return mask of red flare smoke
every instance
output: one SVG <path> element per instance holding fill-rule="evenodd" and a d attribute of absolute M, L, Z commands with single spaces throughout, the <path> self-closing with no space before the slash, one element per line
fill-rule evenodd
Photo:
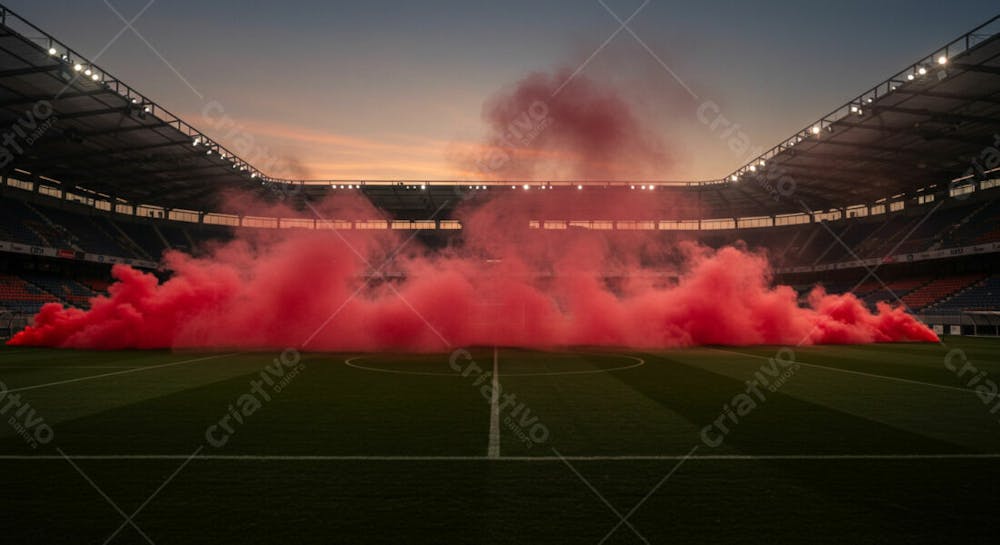
<path fill-rule="evenodd" d="M 674 161 L 661 137 L 641 120 L 619 90 L 568 69 L 550 73 L 536 72 L 527 76 L 511 88 L 495 95 L 484 105 L 482 116 L 489 132 L 483 146 L 471 155 L 459 158 L 459 168 L 473 171 L 483 179 L 558 180 L 597 180 L 602 181 L 636 179 L 662 180 Z"/>
<path fill-rule="evenodd" d="M 935 334 L 902 309 L 881 305 L 874 315 L 853 295 L 830 295 L 814 289 L 806 308 L 799 305 L 793 288 L 773 285 L 766 256 L 733 247 L 712 250 L 692 243 L 665 243 L 654 234 L 577 231 L 555 232 L 527 228 L 527 215 L 551 213 L 557 199 L 549 196 L 526 200 L 512 194 L 466 211 L 463 244 L 435 253 L 412 244 L 386 268 L 382 261 L 400 240 L 387 231 L 378 236 L 326 231 L 255 231 L 197 258 L 172 251 L 164 259 L 174 275 L 162 284 L 152 275 L 124 266 L 115 266 L 110 296 L 93 298 L 89 312 L 46 304 L 32 325 L 12 338 L 11 345 L 99 349 L 144 348 L 300 348 L 337 351 L 404 349 L 428 352 L 466 345 L 500 345 L 545 348 L 574 345 L 591 345 L 657 348 L 702 345 L 857 343 L 900 341 L 937 341 Z M 376 269 L 394 279 L 377 277 Z"/>

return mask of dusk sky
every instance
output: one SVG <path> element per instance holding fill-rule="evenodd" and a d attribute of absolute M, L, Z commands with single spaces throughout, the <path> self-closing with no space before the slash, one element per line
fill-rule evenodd
<path fill-rule="evenodd" d="M 327 179 L 474 179 L 453 159 L 456 151 L 483 141 L 486 126 L 481 116 L 484 102 L 532 72 L 578 68 L 621 26 L 599 2 L 585 0 L 480 2 L 375 0 L 359 2 L 211 0 L 155 0 L 134 24 L 149 44 L 127 29 L 95 62 L 226 145 L 228 135 L 203 116 L 207 104 L 217 104 L 258 144 L 253 155 L 278 157 L 275 175 Z M 619 88 L 676 159 L 659 180 L 697 180 L 721 177 L 744 162 L 696 119 L 696 109 L 704 99 L 717 102 L 727 117 L 741 124 L 755 146 L 769 147 L 900 69 L 996 14 L 996 0 L 922 1 L 748 2 L 652 0 L 628 25 L 699 98 L 693 98 L 632 35 L 623 30 L 591 59 L 580 75 Z M 103 0 L 5 0 L 7 6 L 93 60 L 125 25 Z M 624 20 L 641 5 L 641 0 L 608 0 L 606 5 Z M 129 20 L 150 0 L 115 0 L 110 4 Z"/>

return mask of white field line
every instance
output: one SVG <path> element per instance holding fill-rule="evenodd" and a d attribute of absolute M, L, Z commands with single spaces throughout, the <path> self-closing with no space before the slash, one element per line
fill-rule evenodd
<path fill-rule="evenodd" d="M 972 389 L 926 382 L 915 380 L 850 370 L 822 365 L 806 363 L 801 361 L 795 360 L 796 364 L 804 366 L 822 369 L 830 371 L 874 378 L 914 385 L 957 391 L 965 393 L 976 393 L 976 390 Z M 746 357 L 758 359 L 769 360 L 768 357 L 734 351 L 724 350 L 716 348 L 709 349 L 729 354 L 740 355 Z"/>
<path fill-rule="evenodd" d="M 494 347 L 493 356 L 493 368 L 490 419 L 489 441 L 488 445 L 487 458 L 496 459 L 500 457 L 500 437 L 499 414 L 499 399 L 500 395 L 498 355 L 498 347 Z"/>
<path fill-rule="evenodd" d="M 464 461 L 565 463 L 564 461 L 594 462 L 679 461 L 685 459 L 689 462 L 708 461 L 825 461 L 878 460 L 893 461 L 948 460 L 1000 460 L 1000 453 L 954 453 L 950 454 L 813 454 L 735 455 L 708 455 L 688 456 L 684 454 L 670 455 L 651 455 L 539 456 L 508 456 L 496 458 L 485 456 L 436 456 L 374 455 L 370 456 L 354 455 L 219 455 L 203 454 L 196 457 L 193 461 L 300 462 L 359 462 L 372 461 L 403 462 L 443 462 Z M 114 455 L 71 455 L 70 459 L 88 461 L 161 461 L 184 460 L 191 458 L 190 454 L 118 454 Z M 0 461 L 45 461 L 52 460 L 65 461 L 64 457 L 56 455 L 0 455 Z"/>
<path fill-rule="evenodd" d="M 228 353 L 168 363 L 150 366 L 131 368 L 121 371 L 112 372 L 64 380 L 18 388 L 13 388 L 6 391 L 9 393 L 20 392 L 85 381 L 94 380 L 102 378 L 140 372 L 157 369 L 187 364 L 232 356 L 239 353 Z"/>

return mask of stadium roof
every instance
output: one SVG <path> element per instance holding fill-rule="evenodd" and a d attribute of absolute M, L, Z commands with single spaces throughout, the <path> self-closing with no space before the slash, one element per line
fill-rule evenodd
<path fill-rule="evenodd" d="M 339 186 L 359 186 L 379 206 L 401 217 L 423 218 L 455 194 L 457 188 L 479 185 L 520 186 L 522 182 L 416 181 L 305 181 L 275 180 L 29 22 L 0 5 L 0 123 L 13 138 L 2 142 L 11 156 L 2 172 L 27 171 L 43 184 L 54 179 L 68 189 L 81 188 L 127 201 L 175 208 L 212 210 L 220 189 L 273 187 L 287 183 L 296 185 L 295 197 L 316 198 Z M 1000 130 L 1000 19 L 999 15 L 821 118 L 722 180 L 689 182 L 655 182 L 659 192 L 683 192 L 692 206 L 675 212 L 684 218 L 749 216 L 801 212 L 804 206 L 818 210 L 870 203 L 896 195 L 913 196 L 919 189 L 946 186 L 949 181 L 963 176 Z M 627 190 L 632 183 L 580 182 Z"/>

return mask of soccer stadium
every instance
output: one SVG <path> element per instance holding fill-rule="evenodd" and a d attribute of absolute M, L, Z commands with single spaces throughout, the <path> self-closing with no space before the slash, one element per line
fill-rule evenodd
<path fill-rule="evenodd" d="M 915 62 L 894 67 L 843 102 L 814 105 L 813 120 L 760 147 L 723 99 L 684 83 L 632 28 L 638 11 L 600 3 L 618 29 L 609 39 L 627 40 L 684 100 L 687 120 L 739 164 L 701 179 L 673 180 L 659 147 L 637 137 L 646 121 L 587 67 L 600 50 L 550 74 L 531 74 L 485 102 L 483 119 L 495 125 L 471 155 L 458 153 L 454 178 L 323 179 L 282 173 L 273 157 L 257 157 L 229 110 L 206 98 L 200 115 L 173 115 L 169 92 L 130 85 L 128 62 L 111 70 L 46 29 L 59 10 L 32 8 L 32 20 L 0 4 L 0 462 L 4 494 L 0 531 L 8 543 L 895 543 L 996 543 L 1000 461 L 1000 14 L 983 13 L 974 28 L 907 53 Z M 269 67 L 266 32 L 254 53 Z M 802 80 L 793 94 L 818 92 Z"/>

